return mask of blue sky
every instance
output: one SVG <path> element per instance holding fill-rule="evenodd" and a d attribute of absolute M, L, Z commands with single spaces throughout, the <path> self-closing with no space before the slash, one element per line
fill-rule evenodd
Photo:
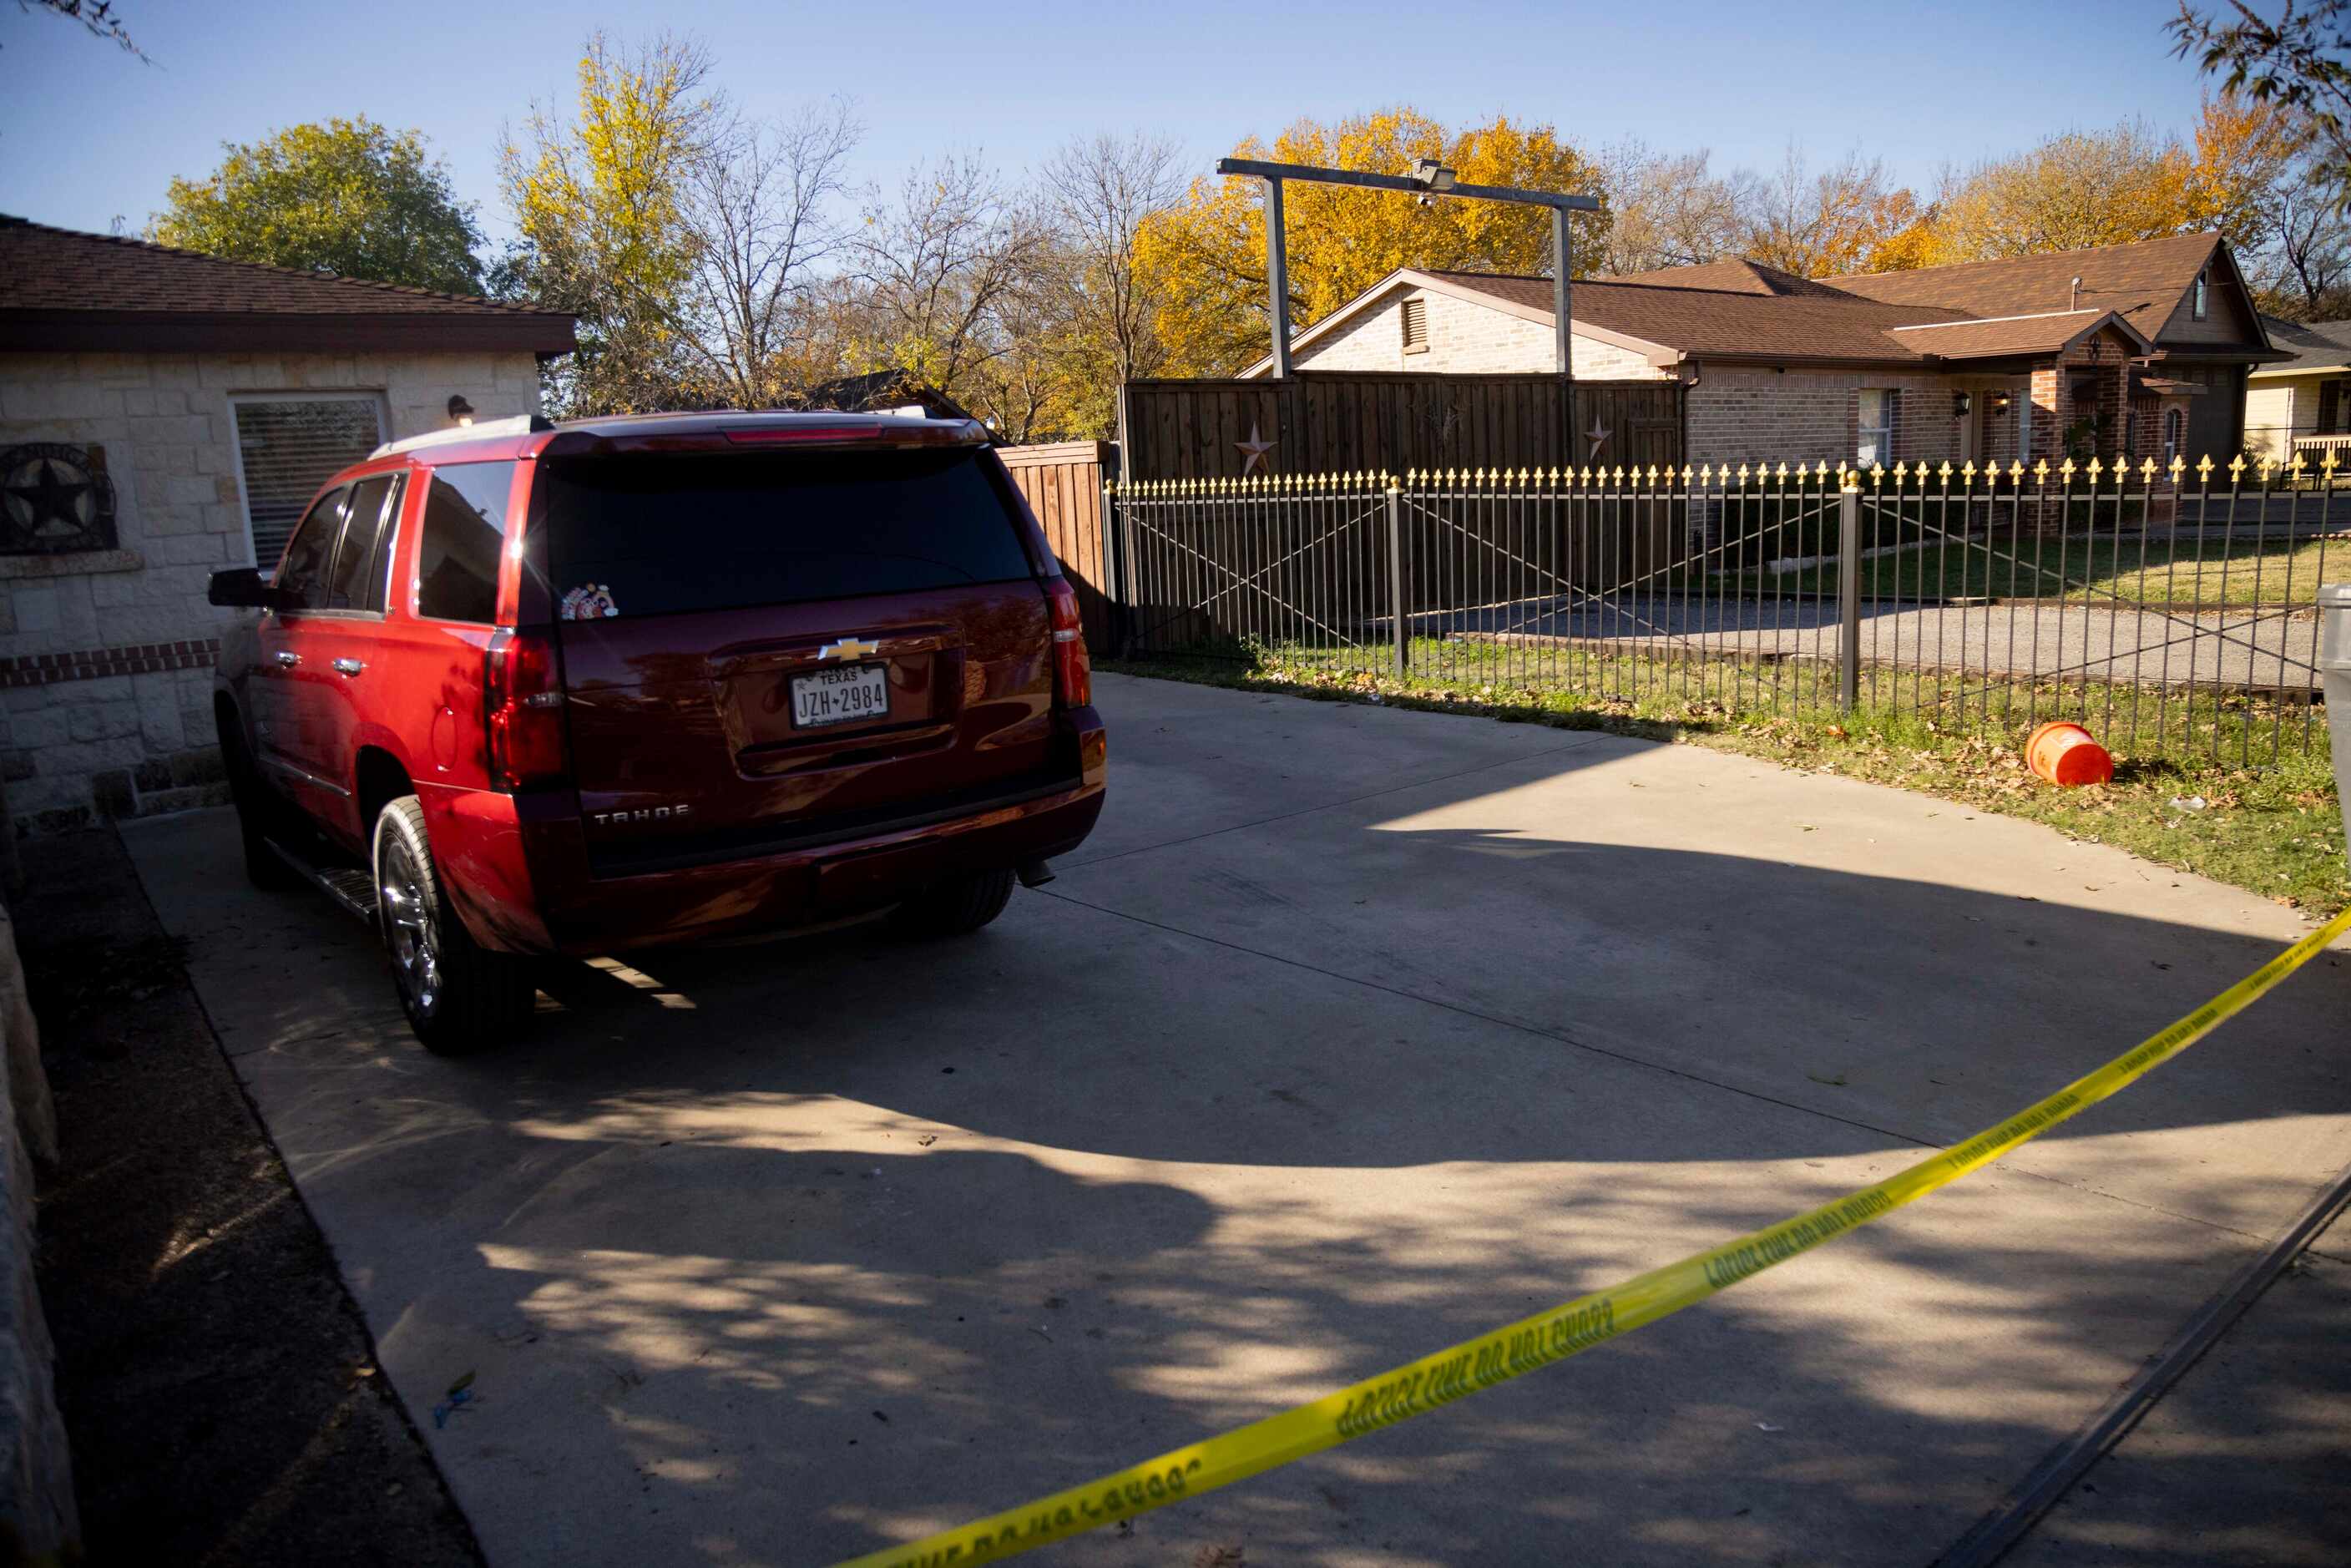
<path fill-rule="evenodd" d="M 1813 0 L 1794 6 L 1612 0 L 1604 4 L 1183 5 L 696 4 L 411 1 L 396 5 L 120 0 L 126 21 L 156 64 L 145 67 L 55 19 L 0 5 L 0 212 L 100 231 L 119 214 L 137 231 L 161 204 L 168 177 L 208 172 L 224 141 L 248 141 L 299 120 L 360 112 L 394 127 L 423 129 L 492 232 L 505 229 L 494 180 L 496 139 L 534 99 L 566 99 L 584 34 L 689 30 L 714 46 L 722 86 L 749 109 L 775 113 L 836 92 L 852 96 L 867 126 L 856 172 L 881 182 L 934 151 L 976 147 L 1011 172 L 1078 135 L 1139 129 L 1176 139 L 1206 170 L 1242 135 L 1406 102 L 1451 124 L 1506 112 L 1595 147 L 1631 134 L 1661 148 L 1710 147 L 1719 167 L 1775 164 L 1792 137 L 1818 162 L 1859 147 L 1905 182 L 1929 183 L 1941 166 L 2013 150 L 2050 132 L 2141 115 L 2159 129 L 2183 129 L 2195 115 L 2200 79 L 2167 48 L 2171 0 L 1980 0 L 1959 5 Z"/>

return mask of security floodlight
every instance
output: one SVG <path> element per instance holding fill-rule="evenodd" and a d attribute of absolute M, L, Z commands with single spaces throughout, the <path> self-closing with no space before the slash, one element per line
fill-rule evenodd
<path fill-rule="evenodd" d="M 1437 193 L 1448 192 L 1455 186 L 1458 172 L 1433 158 L 1423 157 L 1416 162 L 1413 177 L 1428 190 Z"/>

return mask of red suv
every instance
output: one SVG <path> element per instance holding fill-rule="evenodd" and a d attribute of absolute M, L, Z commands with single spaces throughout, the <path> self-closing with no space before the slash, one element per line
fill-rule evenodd
<path fill-rule="evenodd" d="M 406 1015 L 428 1048 L 459 1051 L 512 1034 L 534 1007 L 531 960 L 807 925 L 889 908 L 910 932 L 976 931 L 1090 832 L 1102 804 L 1106 754 L 1073 592 L 977 423 L 834 414 L 687 414 L 476 425 L 389 444 L 332 480 L 295 528 L 272 580 L 247 567 L 213 574 L 211 601 L 260 611 L 223 639 L 214 706 L 251 878 L 264 887 L 311 881 L 380 928 Z"/>

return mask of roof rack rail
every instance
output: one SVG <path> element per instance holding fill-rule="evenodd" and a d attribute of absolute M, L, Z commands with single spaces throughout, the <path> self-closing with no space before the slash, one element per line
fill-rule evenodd
<path fill-rule="evenodd" d="M 464 424 L 379 444 L 370 455 L 371 459 L 427 447 L 487 438 L 520 435 L 555 430 L 555 423 L 538 413 Z"/>

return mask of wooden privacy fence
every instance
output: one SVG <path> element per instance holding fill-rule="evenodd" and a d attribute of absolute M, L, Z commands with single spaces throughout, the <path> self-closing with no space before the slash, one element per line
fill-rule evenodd
<path fill-rule="evenodd" d="M 1378 372 L 1307 371 L 1285 381 L 1134 381 L 1121 389 L 1125 478 L 1138 481 L 1313 473 L 1541 467 L 1593 463 L 1670 466 L 1683 462 L 1683 390 L 1677 382 L 1576 382 L 1571 419 L 1563 410 L 1562 382 L 1552 374 L 1437 375 Z M 1268 443 L 1253 465 L 1248 452 Z"/>
<path fill-rule="evenodd" d="M 999 448 L 997 453 L 1030 507 L 1078 596 L 1087 645 L 1103 653 L 1115 647 L 1112 571 L 1103 529 L 1104 485 L 1115 473 L 1115 446 L 1101 441 Z"/>

